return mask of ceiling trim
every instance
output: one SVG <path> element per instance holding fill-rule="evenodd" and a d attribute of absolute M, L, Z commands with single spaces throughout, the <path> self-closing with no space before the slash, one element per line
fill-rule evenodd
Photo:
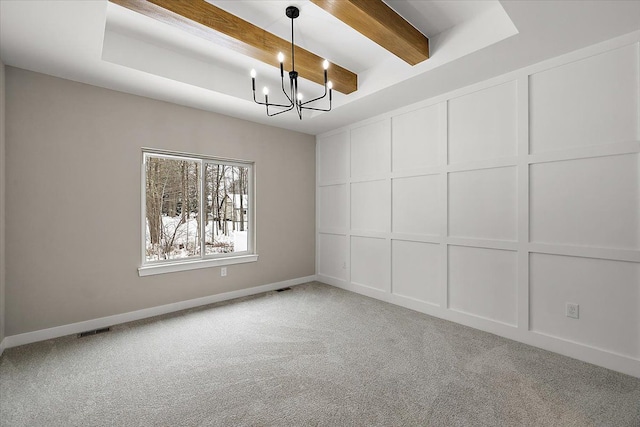
<path fill-rule="evenodd" d="M 398 57 L 411 65 L 415 65 L 429 58 L 429 39 L 421 33 L 381 0 L 309 0 L 313 3 Z"/>
<path fill-rule="evenodd" d="M 291 50 L 291 43 L 203 0 L 108 0 L 111 2 L 215 43 L 273 66 L 277 65 L 277 53 L 282 52 L 286 54 Z M 296 69 L 302 78 L 324 85 L 324 71 L 321 65 L 324 59 L 296 45 L 295 51 L 296 59 Z M 357 74 L 350 71 L 336 64 L 331 63 L 329 77 L 333 84 L 333 89 L 345 94 L 351 93 L 357 90 Z M 285 57 L 285 68 L 291 69 L 290 57 Z"/>

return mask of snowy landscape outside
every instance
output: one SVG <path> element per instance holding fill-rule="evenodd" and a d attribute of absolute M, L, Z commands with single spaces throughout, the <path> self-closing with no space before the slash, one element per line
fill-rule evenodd
<path fill-rule="evenodd" d="M 147 155 L 145 162 L 145 196 L 146 202 L 145 262 L 162 261 L 242 252 L 248 250 L 248 196 L 249 168 L 206 161 Z M 201 209 L 206 215 L 200 214 Z M 201 196 L 201 186 L 204 192 Z"/>

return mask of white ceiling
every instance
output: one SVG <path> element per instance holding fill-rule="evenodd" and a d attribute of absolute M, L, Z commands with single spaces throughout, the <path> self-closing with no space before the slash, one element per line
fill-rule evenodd
<path fill-rule="evenodd" d="M 358 73 L 359 90 L 349 95 L 335 94 L 333 112 L 305 115 L 301 122 L 293 112 L 269 119 L 262 108 L 251 101 L 250 68 L 257 69 L 259 85 L 269 85 L 274 90 L 278 84 L 276 67 L 264 64 L 103 0 L 0 0 L 0 57 L 5 64 L 73 80 L 312 134 L 320 133 L 559 55 L 601 41 L 640 29 L 640 1 L 447 1 L 385 0 L 389 5 L 430 38 L 431 59 L 411 67 L 307 0 L 274 1 L 206 0 L 283 38 L 289 39 L 290 21 L 283 14 L 287 5 L 297 5 L 302 13 L 295 23 L 296 44 Z M 321 86 L 307 82 L 301 87 L 310 96 L 321 91 Z"/>

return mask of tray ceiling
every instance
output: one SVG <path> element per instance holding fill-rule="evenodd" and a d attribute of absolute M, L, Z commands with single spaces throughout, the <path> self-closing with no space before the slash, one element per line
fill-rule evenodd
<path fill-rule="evenodd" d="M 250 69 L 256 68 L 262 84 L 279 87 L 277 60 L 269 65 L 105 0 L 0 1 L 0 57 L 5 64 L 69 79 L 312 134 L 316 134 L 504 73 L 610 38 L 640 29 L 640 2 L 618 1 L 575 2 L 571 1 L 527 1 L 509 2 L 386 0 L 386 4 L 429 38 L 430 58 L 412 66 L 309 0 L 283 1 L 225 1 L 207 0 L 212 4 L 285 40 L 290 38 L 290 22 L 283 12 L 288 5 L 299 6 L 301 13 L 296 22 L 296 44 L 357 74 L 359 89 L 349 94 L 334 94 L 334 111 L 310 114 L 301 121 L 295 115 L 267 118 L 263 109 L 251 100 Z M 303 80 L 303 90 L 314 93 L 321 89 L 321 85 Z"/>

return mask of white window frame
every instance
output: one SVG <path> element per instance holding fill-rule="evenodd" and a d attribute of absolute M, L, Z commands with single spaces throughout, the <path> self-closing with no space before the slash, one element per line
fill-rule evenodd
<path fill-rule="evenodd" d="M 139 276 L 144 276 L 183 271 L 253 262 L 258 261 L 258 255 L 256 251 L 255 204 L 255 162 L 164 150 L 148 148 L 142 148 L 141 175 L 141 263 L 138 269 Z M 199 213 L 205 212 L 204 205 L 204 166 L 207 162 L 248 168 L 248 180 L 249 184 L 248 195 L 247 219 L 249 231 L 247 235 L 247 250 L 230 254 L 216 254 L 206 255 L 204 246 L 205 240 L 201 239 L 200 256 L 181 259 L 150 261 L 146 261 L 146 162 L 148 157 L 156 157 L 199 162 L 200 166 L 200 184 Z M 204 229 L 207 221 L 200 221 L 200 235 L 205 236 Z"/>

